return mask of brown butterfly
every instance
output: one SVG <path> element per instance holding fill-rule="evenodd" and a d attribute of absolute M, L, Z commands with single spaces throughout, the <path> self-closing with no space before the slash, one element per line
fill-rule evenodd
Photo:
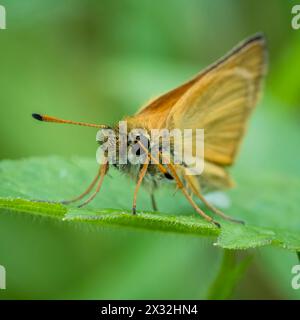
<path fill-rule="evenodd" d="M 207 220 L 220 227 L 219 223 L 202 211 L 192 197 L 198 197 L 211 211 L 225 219 L 237 222 L 242 222 L 228 216 L 207 202 L 203 195 L 207 191 L 224 189 L 232 187 L 233 183 L 227 171 L 227 167 L 233 165 L 241 142 L 246 130 L 248 119 L 258 100 L 261 90 L 262 80 L 266 72 L 267 60 L 267 53 L 264 35 L 258 34 L 240 44 L 224 57 L 213 64 L 189 81 L 152 101 L 132 116 L 126 117 L 128 131 L 135 128 L 142 128 L 149 132 L 152 128 L 182 129 L 192 129 L 203 128 L 205 133 L 204 154 L 204 170 L 201 175 L 186 175 L 186 164 L 174 164 L 171 159 L 168 164 L 162 163 L 162 154 L 156 158 L 152 156 L 148 149 L 137 139 L 127 144 L 129 149 L 139 144 L 140 151 L 145 152 L 147 160 L 143 163 L 113 164 L 116 168 L 130 175 L 136 182 L 133 203 L 133 214 L 136 214 L 136 204 L 138 191 L 142 183 L 147 187 L 150 192 L 153 209 L 157 210 L 153 192 L 160 184 L 166 181 L 172 181 L 183 194 L 196 211 Z M 61 202 L 65 204 L 77 201 L 90 194 L 95 186 L 95 190 L 80 207 L 90 202 L 100 190 L 103 180 L 109 169 L 109 163 L 106 159 L 101 165 L 96 176 L 86 191 L 74 199 Z M 111 128 L 109 126 L 70 121 L 33 113 L 34 118 L 41 121 L 72 124 L 112 130 L 119 134 L 118 126 Z M 190 147 L 194 151 L 195 147 L 191 142 Z M 117 146 L 120 141 L 116 139 Z"/>

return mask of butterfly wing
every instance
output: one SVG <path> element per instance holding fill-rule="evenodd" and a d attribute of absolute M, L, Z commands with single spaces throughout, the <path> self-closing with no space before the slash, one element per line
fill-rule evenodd
<path fill-rule="evenodd" d="M 240 46 L 215 66 L 186 91 L 174 105 L 169 113 L 166 125 L 169 128 L 192 129 L 203 128 L 205 133 L 205 160 L 218 165 L 225 166 L 233 164 L 236 154 L 245 131 L 247 122 L 251 113 L 255 106 L 259 96 L 262 80 L 266 67 L 266 57 L 265 42 L 263 36 L 256 36 Z"/>
<path fill-rule="evenodd" d="M 233 164 L 244 133 L 249 116 L 254 108 L 259 96 L 262 79 L 266 69 L 267 62 L 265 41 L 263 35 L 255 35 L 236 47 L 226 56 L 209 67 L 189 81 L 152 101 L 127 120 L 137 127 L 149 128 L 190 129 L 203 128 L 205 133 L 205 148 L 204 152 L 205 168 L 201 178 L 201 184 L 216 189 L 233 186 L 225 167 Z M 191 149 L 193 145 L 190 140 Z"/>
<path fill-rule="evenodd" d="M 192 129 L 204 129 L 204 153 L 205 167 L 201 179 L 204 185 L 215 184 L 215 188 L 230 187 L 232 183 L 224 167 L 232 165 L 245 132 L 248 119 L 258 100 L 263 76 L 266 69 L 266 56 L 265 41 L 262 36 L 255 36 L 239 46 L 223 59 L 214 65 L 180 97 L 169 112 L 166 124 L 167 128 Z M 195 149 L 195 144 L 190 141 L 185 142 Z M 195 154 L 195 150 L 191 151 Z"/>
<path fill-rule="evenodd" d="M 170 112 L 173 107 L 184 94 L 195 84 L 203 77 L 213 69 L 218 64 L 216 63 L 201 72 L 190 80 L 186 82 L 180 86 L 154 99 L 141 108 L 133 117 L 136 121 L 141 123 L 142 126 L 150 129 L 154 127 L 157 128 L 166 128 L 166 121 Z"/>
<path fill-rule="evenodd" d="M 140 126 L 150 129 L 153 128 L 157 128 L 157 129 L 166 127 L 166 121 L 170 111 L 175 104 L 186 91 L 196 82 L 200 75 L 178 87 L 160 96 L 144 106 L 132 117 L 136 123 L 140 123 Z"/>

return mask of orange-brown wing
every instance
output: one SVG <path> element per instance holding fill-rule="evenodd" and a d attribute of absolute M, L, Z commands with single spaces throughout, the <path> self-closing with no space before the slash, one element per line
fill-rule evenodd
<path fill-rule="evenodd" d="M 160 96 L 141 108 L 135 115 L 126 119 L 129 121 L 132 119 L 134 123 L 138 123 L 140 127 L 151 129 L 152 128 L 157 128 L 157 129 L 165 127 L 167 118 L 170 111 L 174 105 L 179 99 L 197 80 L 197 79 L 203 75 L 201 73 L 200 75 L 180 86 Z"/>
<path fill-rule="evenodd" d="M 192 129 L 200 128 L 204 130 L 204 161 L 221 167 L 231 165 L 234 161 L 236 154 L 245 131 L 247 121 L 251 112 L 255 106 L 260 92 L 261 82 L 266 68 L 266 58 L 265 41 L 263 36 L 259 35 L 250 39 L 235 49 L 225 58 L 216 64 L 202 75 L 177 101 L 170 110 L 166 124 L 167 128 Z M 190 148 L 194 148 L 192 142 Z"/>
<path fill-rule="evenodd" d="M 226 56 L 210 66 L 201 72 L 193 78 L 187 82 L 176 88 L 160 96 L 141 108 L 136 114 L 128 119 L 134 119 L 134 122 L 145 128 L 162 128 L 167 126 L 167 119 L 172 108 L 184 94 L 203 78 L 207 74 L 223 65 L 233 56 L 237 54 L 250 44 L 257 41 L 263 41 L 263 36 L 259 35 L 255 35 L 242 43 L 235 48 Z"/>

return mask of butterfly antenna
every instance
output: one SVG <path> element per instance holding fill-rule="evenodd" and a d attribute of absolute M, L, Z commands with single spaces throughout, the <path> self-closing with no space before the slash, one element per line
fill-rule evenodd
<path fill-rule="evenodd" d="M 46 115 L 36 114 L 38 113 L 33 113 L 32 116 L 35 119 L 39 121 L 48 122 L 61 123 L 66 124 L 70 124 L 83 126 L 99 128 L 105 129 L 106 128 L 110 128 L 106 125 L 102 125 L 87 123 L 83 122 L 79 122 L 68 120 L 66 120 L 50 116 Z"/>

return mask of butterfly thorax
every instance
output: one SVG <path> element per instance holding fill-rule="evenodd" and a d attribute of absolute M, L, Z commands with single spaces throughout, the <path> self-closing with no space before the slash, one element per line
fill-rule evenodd
<path fill-rule="evenodd" d="M 119 125 L 110 130 L 112 132 L 99 143 L 101 148 L 103 147 L 104 156 L 109 160 L 110 165 L 117 169 L 119 171 L 127 175 L 135 181 L 137 180 L 141 169 L 146 158 L 148 157 L 149 163 L 143 183 L 148 189 L 152 190 L 159 186 L 162 182 L 173 181 L 172 177 L 161 172 L 156 163 L 152 162 L 148 154 L 151 152 L 151 148 L 157 148 L 159 155 L 162 150 L 160 146 L 153 146 L 151 139 L 151 131 L 144 128 L 134 128 L 131 126 L 129 121 L 126 132 L 121 130 Z M 108 150 L 111 145 L 114 156 L 110 155 Z M 158 155 L 158 161 L 162 162 L 162 158 Z M 172 143 L 170 149 L 172 153 L 173 148 Z M 145 148 L 145 149 L 140 146 L 141 142 Z M 162 165 L 166 168 L 166 165 Z"/>

